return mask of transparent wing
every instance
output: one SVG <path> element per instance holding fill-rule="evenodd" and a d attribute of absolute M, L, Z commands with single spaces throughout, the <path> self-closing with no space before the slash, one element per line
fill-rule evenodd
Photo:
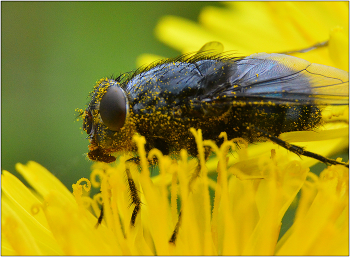
<path fill-rule="evenodd" d="M 230 71 L 227 83 L 219 86 L 202 98 L 204 102 L 232 102 L 236 101 L 241 102 L 247 102 L 260 104 L 264 103 L 287 104 L 295 105 L 304 104 L 331 105 L 347 105 L 349 102 L 349 81 L 348 72 L 328 66 L 317 64 L 312 64 L 305 60 L 296 57 L 280 54 L 270 54 L 260 53 L 238 60 Z"/>

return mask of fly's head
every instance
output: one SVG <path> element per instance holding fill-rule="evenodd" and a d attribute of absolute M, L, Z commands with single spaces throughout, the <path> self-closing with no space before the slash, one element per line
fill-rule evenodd
<path fill-rule="evenodd" d="M 111 155 L 113 152 L 128 151 L 133 150 L 134 146 L 131 140 L 132 136 L 135 132 L 133 119 L 131 116 L 128 99 L 126 94 L 120 86 L 119 82 L 112 79 L 104 78 L 97 82 L 91 95 L 91 100 L 83 115 L 83 129 L 89 136 L 90 143 L 88 156 L 90 160 L 105 162 L 107 163 L 115 161 L 115 157 Z"/>

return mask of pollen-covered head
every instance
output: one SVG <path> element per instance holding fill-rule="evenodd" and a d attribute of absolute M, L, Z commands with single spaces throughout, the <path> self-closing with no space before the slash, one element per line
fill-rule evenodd
<path fill-rule="evenodd" d="M 128 99 L 126 94 L 120 86 L 119 82 L 112 79 L 104 78 L 97 82 L 91 94 L 91 100 L 84 113 L 83 129 L 89 136 L 90 143 L 89 148 L 90 151 L 88 155 L 91 160 L 94 160 L 106 162 L 106 160 L 112 161 L 110 154 L 117 151 L 130 150 L 128 144 L 131 139 L 133 132 L 133 125 L 132 119 L 129 119 L 129 112 Z"/>

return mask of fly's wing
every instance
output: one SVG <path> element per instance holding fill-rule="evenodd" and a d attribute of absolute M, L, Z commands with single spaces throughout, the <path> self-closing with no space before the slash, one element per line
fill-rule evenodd
<path fill-rule="evenodd" d="M 207 53 L 214 54 L 219 54 L 223 52 L 224 48 L 224 45 L 223 47 L 222 43 L 216 41 L 212 41 L 207 43 L 203 46 L 201 48 L 196 54 L 200 55 L 200 54 L 204 53 L 209 54 Z"/>
<path fill-rule="evenodd" d="M 260 105 L 263 104 L 278 104 L 301 105 L 309 104 L 324 105 L 348 105 L 349 101 L 348 96 L 349 92 L 348 72 L 328 66 L 317 64 L 312 64 L 305 60 L 296 57 L 280 54 L 269 54 L 261 53 L 252 55 L 234 62 L 230 68 L 227 77 L 227 83 L 218 86 L 201 98 L 201 102 L 212 103 L 227 105 L 247 103 Z"/>

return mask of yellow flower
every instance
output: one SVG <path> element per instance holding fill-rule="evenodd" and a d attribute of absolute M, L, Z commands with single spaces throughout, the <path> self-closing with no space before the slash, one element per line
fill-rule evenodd
<path fill-rule="evenodd" d="M 47 170 L 39 164 L 31 161 L 27 165 L 17 164 L 16 169 L 25 179 L 32 186 L 32 190 L 26 187 L 13 175 L 7 171 L 3 171 L 2 176 L 2 255 L 90 255 L 113 254 L 121 254 L 118 248 L 114 245 L 113 234 L 110 230 L 100 229 L 95 231 L 94 226 L 96 219 L 92 214 L 84 209 L 64 185 Z"/>
<path fill-rule="evenodd" d="M 121 156 L 119 163 L 110 165 L 101 163 L 94 164 L 90 180 L 82 179 L 73 185 L 73 195 L 49 172 L 34 161 L 25 165 L 17 164 L 16 168 L 32 187 L 31 191 L 14 176 L 3 170 L 2 179 L 2 255 L 219 255 L 270 255 L 274 254 L 281 255 L 344 255 L 348 254 L 348 169 L 339 165 L 330 167 L 323 171 L 319 177 L 308 172 L 308 168 L 295 161 L 285 163 L 285 156 L 272 152 L 270 157 L 260 156 L 255 160 L 251 158 L 249 150 L 243 147 L 238 151 L 242 161 L 247 160 L 256 167 L 255 178 L 244 173 L 246 169 L 227 166 L 226 157 L 228 146 L 235 147 L 234 141 L 226 141 L 219 149 L 212 141 L 202 140 L 200 131 L 193 130 L 200 153 L 204 152 L 204 145 L 210 146 L 217 154 L 219 161 L 217 168 L 217 181 L 208 177 L 206 166 L 201 166 L 201 175 L 188 187 L 190 178 L 197 166 L 196 159 L 189 160 L 185 150 L 180 151 L 180 159 L 176 162 L 154 149 L 146 156 L 144 147 L 145 141 L 143 137 L 135 136 L 141 163 L 141 173 L 136 164 L 125 161 L 129 156 Z M 295 199 L 300 188 L 302 192 L 294 223 L 282 238 L 278 240 L 282 217 Z M 129 176 L 133 178 L 136 193 L 141 200 L 141 208 L 136 217 L 134 227 L 130 223 L 135 205 L 131 203 L 129 182 L 125 172 L 126 168 L 130 172 Z M 159 175 L 151 177 L 147 159 L 157 155 L 159 162 Z M 174 243 L 168 243 L 178 220 L 178 211 L 181 207 L 181 223 Z M 96 227 L 97 219 L 92 213 L 99 217 L 99 204 L 103 203 L 104 217 L 102 224 Z M 90 185 L 101 188 L 101 193 L 89 198 Z M 204 153 L 198 161 L 204 164 Z M 214 199 L 210 199 L 210 191 L 214 192 Z"/>

